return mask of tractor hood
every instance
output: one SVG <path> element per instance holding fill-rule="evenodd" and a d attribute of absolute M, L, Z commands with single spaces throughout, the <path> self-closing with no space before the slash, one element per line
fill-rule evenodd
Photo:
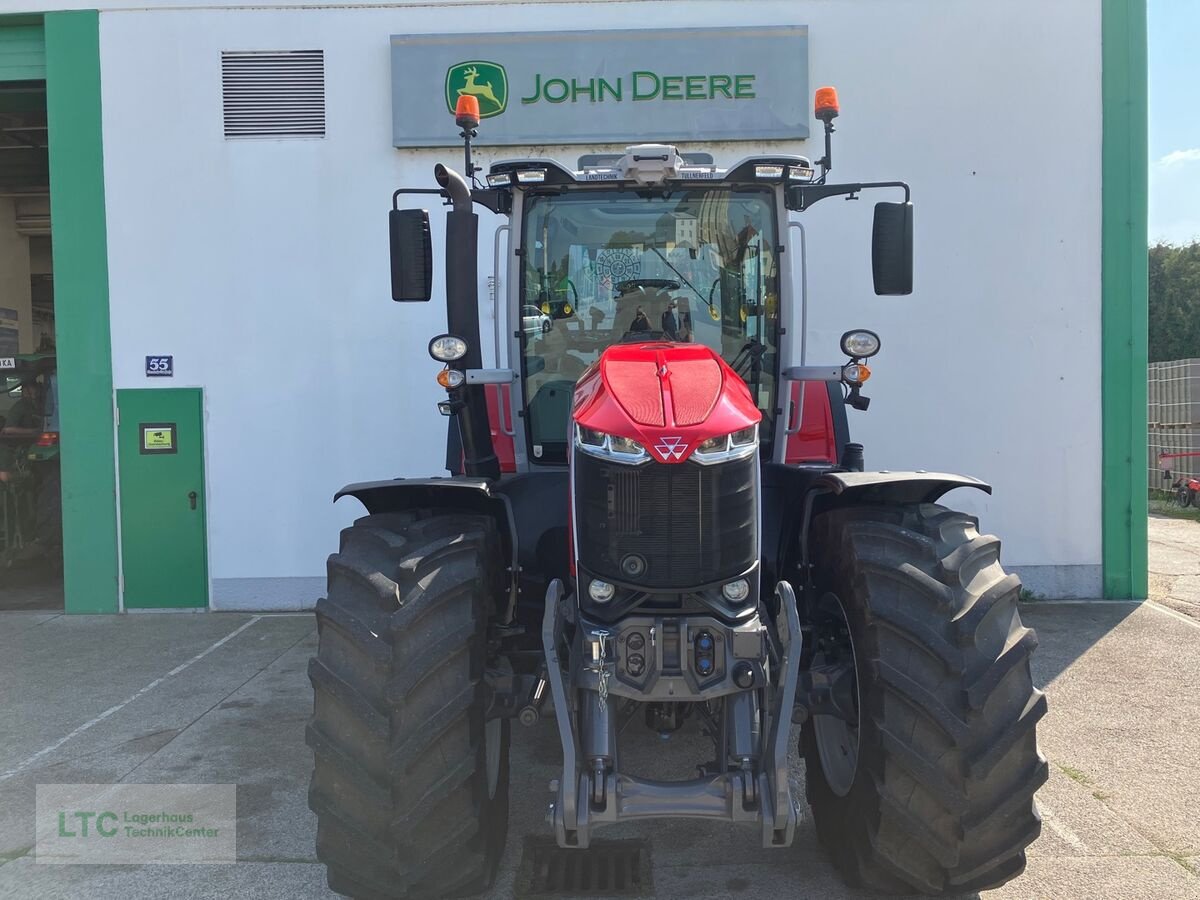
<path fill-rule="evenodd" d="M 686 461 L 701 441 L 741 430 L 760 422 L 761 416 L 744 381 L 713 351 L 705 345 L 658 342 L 618 344 L 606 349 L 596 364 L 587 370 L 576 385 L 572 419 L 578 425 L 610 435 L 634 439 L 643 445 L 655 461 L 672 465 Z"/>

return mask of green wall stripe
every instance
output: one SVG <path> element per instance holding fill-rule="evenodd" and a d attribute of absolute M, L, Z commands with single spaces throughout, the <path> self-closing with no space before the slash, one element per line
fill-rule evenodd
<path fill-rule="evenodd" d="M 66 610 L 74 614 L 118 611 L 118 564 L 112 376 L 102 142 L 98 12 L 92 10 L 47 13 L 44 17 L 56 331 L 62 422 L 62 500 Z"/>
<path fill-rule="evenodd" d="M 1107 599 L 1144 599 L 1148 592 L 1147 533 L 1148 498 L 1145 483 L 1147 419 L 1147 172 L 1148 164 L 1146 0 L 1102 0 L 1103 123 L 1102 154 L 1102 444 L 1103 512 L 1102 517 L 1104 592 Z"/>
<path fill-rule="evenodd" d="M 5 27 L 0 27 L 0 82 L 8 81 L 41 80 L 45 78 L 45 56 L 42 24 L 14 25 L 10 23 L 4 23 Z"/>

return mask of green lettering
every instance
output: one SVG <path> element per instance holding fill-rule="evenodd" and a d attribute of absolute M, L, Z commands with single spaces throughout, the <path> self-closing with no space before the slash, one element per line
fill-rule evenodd
<path fill-rule="evenodd" d="M 727 99 L 733 99 L 731 89 L 732 79 L 727 75 L 711 75 L 709 78 L 709 94 L 714 100 L 718 92 L 723 93 Z"/>
<path fill-rule="evenodd" d="M 570 92 L 570 87 L 564 79 L 559 78 L 555 78 L 546 81 L 543 88 L 543 95 L 548 102 L 555 103 L 560 103 L 566 100 Z M 561 87 L 561 92 L 556 96 L 552 95 L 551 90 L 552 86 Z"/>
<path fill-rule="evenodd" d="M 596 102 L 595 89 L 596 91 L 594 79 L 589 79 L 586 83 L 586 87 L 581 87 L 576 79 L 572 77 L 571 84 L 571 101 L 576 103 L 580 94 L 586 94 L 589 98 L 589 102 Z"/>
<path fill-rule="evenodd" d="M 531 104 L 536 103 L 540 99 L 542 87 L 541 86 L 541 78 L 540 74 L 535 74 L 534 92 L 530 97 L 526 97 L 521 100 L 522 104 Z"/>
<path fill-rule="evenodd" d="M 621 101 L 622 97 L 622 81 L 619 77 L 616 81 L 616 85 L 615 89 L 607 80 L 602 77 L 598 79 L 598 100 L 602 102 L 604 98 L 604 93 L 606 88 L 615 101 Z"/>
<path fill-rule="evenodd" d="M 686 99 L 693 100 L 707 99 L 704 89 L 705 78 L 701 75 L 688 75 L 685 80 L 686 86 Z"/>
<path fill-rule="evenodd" d="M 665 76 L 661 78 L 662 88 L 662 99 L 683 99 L 682 88 L 683 76 Z"/>
<path fill-rule="evenodd" d="M 107 837 L 111 837 L 116 835 L 118 831 L 117 827 L 113 827 L 109 830 L 105 830 L 102 824 L 106 818 L 116 822 L 118 819 L 117 815 L 110 811 L 99 814 L 96 821 L 96 828 L 98 833 L 102 836 Z"/>
<path fill-rule="evenodd" d="M 755 99 L 756 96 L 754 92 L 752 83 L 756 76 L 754 75 L 735 75 L 734 80 L 735 85 L 734 92 L 736 99 Z"/>
<path fill-rule="evenodd" d="M 58 822 L 59 826 L 58 831 L 59 836 L 64 837 L 74 837 L 78 835 L 75 832 L 66 830 L 66 812 L 59 812 Z"/>
<path fill-rule="evenodd" d="M 641 71 L 636 71 L 632 73 L 633 87 L 633 101 L 652 100 L 658 96 L 660 88 L 658 76 L 651 72 Z M 643 93 L 639 88 L 639 80 L 647 79 L 653 82 L 653 90 L 649 93 Z"/>

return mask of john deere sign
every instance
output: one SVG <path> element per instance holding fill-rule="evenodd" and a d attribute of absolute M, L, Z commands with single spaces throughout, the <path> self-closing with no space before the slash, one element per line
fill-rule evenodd
<path fill-rule="evenodd" d="M 461 95 L 476 96 L 484 123 L 480 129 L 480 145 L 520 145 L 649 141 L 697 142 L 728 140 L 795 139 L 808 137 L 807 27 L 777 26 L 769 28 L 735 28 L 432 35 L 396 35 L 391 38 L 394 146 L 400 147 L 451 146 L 460 140 L 451 113 Z"/>

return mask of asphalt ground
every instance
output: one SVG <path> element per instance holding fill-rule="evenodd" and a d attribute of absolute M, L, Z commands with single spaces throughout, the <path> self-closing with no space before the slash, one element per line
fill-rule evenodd
<path fill-rule="evenodd" d="M 312 702 L 305 667 L 315 648 L 315 626 L 310 615 L 164 614 L 92 617 L 30 612 L 0 612 L 0 897 L 39 898 L 111 897 L 301 898 L 330 896 L 313 853 L 315 820 L 305 804 L 311 757 L 302 735 Z M 1037 796 L 1045 824 L 1024 876 L 983 898 L 1200 898 L 1200 731 L 1195 725 L 1200 685 L 1200 621 L 1160 604 L 1037 602 L 1021 610 L 1042 641 L 1034 659 L 1035 681 L 1048 692 L 1050 711 L 1039 727 L 1042 750 L 1052 764 L 1050 780 Z M 230 865 L 46 865 L 37 863 L 32 847 L 35 785 L 55 783 L 237 783 L 239 863 Z M 804 819 L 789 850 L 762 850 L 754 829 L 697 822 L 655 822 L 601 832 L 603 836 L 642 838 L 649 848 L 651 895 L 662 898 L 844 898 L 869 896 L 843 887 L 818 847 L 810 818 Z M 514 728 L 509 847 L 491 899 L 522 896 L 518 866 L 527 837 L 546 835 L 543 814 L 560 757 L 552 727 Z M 1184 597 L 1193 576 L 1200 585 L 1200 523 L 1152 520 L 1152 569 L 1177 586 L 1160 597 Z M 623 735 L 623 745 L 647 774 L 693 766 L 707 757 L 705 740 L 685 733 L 666 744 L 636 725 Z M 803 779 L 803 765 L 794 761 L 794 776 Z"/>

